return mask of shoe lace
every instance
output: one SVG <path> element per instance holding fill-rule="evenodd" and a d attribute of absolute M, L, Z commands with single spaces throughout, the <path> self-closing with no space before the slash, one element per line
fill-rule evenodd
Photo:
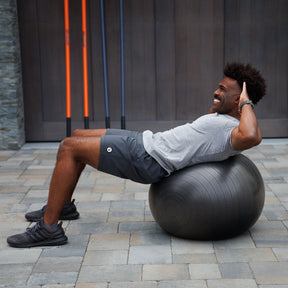
<path fill-rule="evenodd" d="M 25 230 L 29 233 L 33 233 L 37 231 L 36 230 L 40 228 L 40 225 L 38 221 L 33 227 L 29 227 Z"/>

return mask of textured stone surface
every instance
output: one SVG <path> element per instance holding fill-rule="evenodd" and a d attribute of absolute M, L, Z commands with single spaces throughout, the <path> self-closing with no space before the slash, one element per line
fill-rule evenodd
<path fill-rule="evenodd" d="M 0 29 L 1 33 L 0 44 L 0 149 L 18 149 L 25 143 L 24 124 L 24 112 L 22 86 L 21 61 L 18 23 L 17 12 L 17 1 L 5 0 L 0 1 Z"/>
<path fill-rule="evenodd" d="M 6 237 L 12 234 L 23 232 L 31 224 L 24 219 L 24 213 L 40 208 L 46 203 L 50 180 L 55 162 L 58 143 L 26 144 L 18 151 L 0 151 L 0 287 L 36 288 L 211 288 L 288 288 L 288 220 L 285 216 L 288 208 L 287 193 L 288 179 L 282 176 L 278 179 L 278 172 L 288 164 L 288 140 L 282 140 L 283 144 L 266 147 L 265 143 L 249 151 L 249 155 L 261 169 L 267 194 L 264 210 L 259 220 L 249 231 L 235 238 L 222 241 L 196 241 L 177 238 L 162 231 L 152 217 L 146 217 L 150 211 L 147 198 L 149 185 L 142 185 L 103 174 L 89 167 L 84 170 L 74 196 L 81 217 L 74 221 L 64 221 L 63 226 L 69 239 L 68 245 L 56 247 L 42 247 L 27 249 L 16 249 L 7 246 Z M 268 163 L 272 163 L 278 170 L 271 170 Z"/>

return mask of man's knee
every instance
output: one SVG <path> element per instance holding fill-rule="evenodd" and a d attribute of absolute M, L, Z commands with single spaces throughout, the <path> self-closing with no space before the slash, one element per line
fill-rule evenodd
<path fill-rule="evenodd" d="M 73 148 L 75 145 L 73 138 L 67 137 L 68 138 L 64 138 L 61 142 L 58 149 L 57 158 L 58 161 L 62 158 L 66 156 L 67 156 L 73 152 Z"/>
<path fill-rule="evenodd" d="M 72 132 L 71 137 L 75 137 L 80 136 L 82 135 L 82 131 L 81 133 L 82 129 L 76 129 Z"/>

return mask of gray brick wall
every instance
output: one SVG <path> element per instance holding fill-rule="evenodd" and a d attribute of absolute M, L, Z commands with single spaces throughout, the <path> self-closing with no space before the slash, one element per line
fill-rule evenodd
<path fill-rule="evenodd" d="M 0 149 L 18 149 L 25 143 L 24 118 L 24 112 L 22 86 L 21 61 L 17 12 L 17 0 L 0 0 Z"/>

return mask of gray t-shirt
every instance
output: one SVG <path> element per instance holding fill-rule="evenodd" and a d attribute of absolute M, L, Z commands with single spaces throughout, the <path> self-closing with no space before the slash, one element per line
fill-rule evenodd
<path fill-rule="evenodd" d="M 240 124 L 236 118 L 223 114 L 214 113 L 205 115 L 192 122 L 164 132 L 159 132 L 154 134 L 149 130 L 143 131 L 143 143 L 147 153 L 151 155 L 169 174 L 176 170 L 202 162 L 221 161 L 233 155 L 241 153 L 232 147 L 231 140 L 231 131 Z"/>

